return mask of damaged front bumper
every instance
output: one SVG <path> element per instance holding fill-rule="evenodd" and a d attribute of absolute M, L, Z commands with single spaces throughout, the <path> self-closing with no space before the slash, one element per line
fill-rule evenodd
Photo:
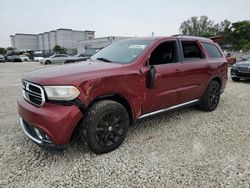
<path fill-rule="evenodd" d="M 19 122 L 19 124 L 21 127 L 26 136 L 28 137 L 34 142 L 45 149 L 57 151 L 62 151 L 66 149 L 67 145 L 61 145 L 55 144 L 49 139 L 48 135 L 37 128 L 35 128 L 31 126 L 20 117 Z"/>

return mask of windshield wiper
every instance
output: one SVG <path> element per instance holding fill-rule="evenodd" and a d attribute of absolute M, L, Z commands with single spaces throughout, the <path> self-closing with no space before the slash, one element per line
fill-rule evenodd
<path fill-rule="evenodd" d="M 108 62 L 113 62 L 109 60 L 110 59 L 102 58 L 98 58 L 96 59 L 101 61 Z"/>

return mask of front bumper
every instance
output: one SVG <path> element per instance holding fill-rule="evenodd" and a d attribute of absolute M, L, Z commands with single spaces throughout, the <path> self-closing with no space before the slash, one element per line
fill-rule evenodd
<path fill-rule="evenodd" d="M 26 101 L 23 97 L 18 97 L 18 112 L 20 116 L 20 124 L 24 132 L 31 140 L 40 145 L 50 148 L 64 148 L 64 145 L 68 144 L 70 140 L 72 134 L 76 126 L 83 117 L 82 112 L 74 105 L 70 106 L 66 106 L 55 104 L 45 103 L 42 107 L 37 107 L 33 105 Z M 39 131 L 41 132 L 45 139 L 44 139 L 39 135 Z"/>
<path fill-rule="evenodd" d="M 250 71 L 249 73 L 245 72 L 247 73 L 243 72 L 245 73 L 239 71 L 236 69 L 231 69 L 231 77 L 246 79 L 250 79 Z"/>
<path fill-rule="evenodd" d="M 27 137 L 28 137 L 34 142 L 40 146 L 44 148 L 49 150 L 51 149 L 57 151 L 63 151 L 66 147 L 68 145 L 58 145 L 53 143 L 49 140 L 44 140 L 41 136 L 41 134 L 35 132 L 35 129 L 26 122 L 21 118 L 20 117 L 19 123 L 23 131 Z"/>

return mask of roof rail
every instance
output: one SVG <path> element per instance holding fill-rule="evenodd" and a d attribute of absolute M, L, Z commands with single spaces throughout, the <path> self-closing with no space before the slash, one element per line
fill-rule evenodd
<path fill-rule="evenodd" d="M 174 35 L 170 35 L 174 37 L 181 36 L 185 36 L 182 34 L 176 34 Z"/>

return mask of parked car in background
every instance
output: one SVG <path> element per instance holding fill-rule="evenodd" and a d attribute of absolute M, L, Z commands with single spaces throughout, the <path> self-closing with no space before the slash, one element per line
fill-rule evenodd
<path fill-rule="evenodd" d="M 86 61 L 87 59 L 83 57 L 83 54 L 79 54 L 77 55 L 68 57 L 65 61 L 65 64 L 70 63 L 74 63 L 82 61 Z"/>
<path fill-rule="evenodd" d="M 42 59 L 41 61 L 40 59 L 40 63 L 45 65 L 52 64 L 64 64 L 67 59 L 69 56 L 66 54 L 56 54 L 54 55 L 53 55 L 47 58 Z"/>
<path fill-rule="evenodd" d="M 10 62 L 22 62 L 22 60 L 20 56 L 18 55 L 7 55 L 6 58 L 7 61 Z"/>
<path fill-rule="evenodd" d="M 230 54 L 232 53 L 227 53 L 226 58 L 229 65 L 231 66 L 237 62 L 237 57 L 232 55 Z"/>
<path fill-rule="evenodd" d="M 20 57 L 23 63 L 24 62 L 29 62 L 30 60 L 28 56 L 24 55 L 20 55 Z"/>
<path fill-rule="evenodd" d="M 250 59 L 250 55 L 246 55 L 239 58 L 241 59 L 238 61 L 245 61 L 249 59 Z"/>
<path fill-rule="evenodd" d="M 20 117 L 20 124 L 24 132 L 28 137 L 39 145 L 47 148 L 64 149 L 71 139 L 73 131 L 82 141 L 87 143 L 91 151 L 97 154 L 106 153 L 118 148 L 125 139 L 129 126 L 135 121 L 155 114 L 193 105 L 198 105 L 203 111 L 211 111 L 215 110 L 220 100 L 220 96 L 226 88 L 228 64 L 219 46 L 211 40 L 205 38 L 181 36 L 177 37 L 163 37 L 135 38 L 114 42 L 91 57 L 89 63 L 79 63 L 53 67 L 28 73 L 22 78 L 23 96 L 18 98 L 18 110 Z"/>
<path fill-rule="evenodd" d="M 85 53 L 76 55 L 72 57 L 70 57 L 64 62 L 67 63 L 73 63 L 77 62 L 84 61 L 88 60 L 91 56 L 98 52 L 101 48 L 90 48 L 92 49 L 87 49 L 86 48 Z"/>
<path fill-rule="evenodd" d="M 33 54 L 34 60 L 35 62 L 39 62 L 43 60 L 44 59 L 43 54 L 41 51 L 35 51 Z"/>
<path fill-rule="evenodd" d="M 243 61 L 235 63 L 231 69 L 231 77 L 233 81 L 239 81 L 241 79 L 250 79 L 250 59 L 248 59 Z"/>
<path fill-rule="evenodd" d="M 1 53 L 0 55 L 0 62 L 4 63 L 5 62 L 5 58 Z"/>
<path fill-rule="evenodd" d="M 45 57 L 41 57 L 35 56 L 34 59 L 35 62 L 39 62 L 43 60 L 44 58 Z"/>

